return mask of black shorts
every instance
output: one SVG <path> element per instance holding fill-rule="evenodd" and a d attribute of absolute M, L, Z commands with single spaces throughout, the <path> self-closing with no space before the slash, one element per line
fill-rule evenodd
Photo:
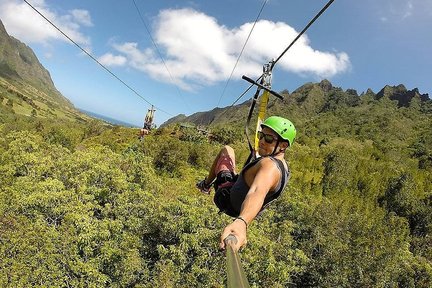
<path fill-rule="evenodd" d="M 239 176 L 229 171 L 222 171 L 218 173 L 216 180 L 214 184 L 215 191 L 214 202 L 219 209 L 219 213 L 224 213 L 230 216 L 234 217 L 238 217 L 238 212 L 232 207 L 230 199 L 230 189 L 235 182 Z"/>

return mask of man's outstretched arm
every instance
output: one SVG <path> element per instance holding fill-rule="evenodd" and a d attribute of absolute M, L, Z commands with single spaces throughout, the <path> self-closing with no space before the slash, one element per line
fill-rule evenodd
<path fill-rule="evenodd" d="M 237 243 L 234 248 L 236 251 L 246 244 L 247 240 L 247 227 L 258 214 L 263 206 L 264 200 L 267 194 L 277 183 L 280 173 L 271 160 L 264 159 L 256 165 L 259 165 L 256 174 L 248 192 L 243 202 L 239 216 L 230 224 L 225 227 L 221 235 L 220 244 L 220 248 L 224 250 L 225 246 L 224 239 L 231 234 L 237 238 Z"/>

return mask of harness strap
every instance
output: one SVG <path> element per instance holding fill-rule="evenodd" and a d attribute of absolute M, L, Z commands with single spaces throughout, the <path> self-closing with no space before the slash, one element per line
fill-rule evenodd
<path fill-rule="evenodd" d="M 269 195 L 267 195 L 262 208 L 261 210 L 265 209 L 269 204 L 278 198 L 283 191 L 284 190 L 287 179 L 287 175 L 285 175 L 289 173 L 289 170 L 286 169 L 282 161 L 273 157 L 269 157 L 274 161 L 276 161 L 276 163 L 278 166 L 280 170 L 282 175 L 281 178 L 281 187 L 276 191 Z"/>

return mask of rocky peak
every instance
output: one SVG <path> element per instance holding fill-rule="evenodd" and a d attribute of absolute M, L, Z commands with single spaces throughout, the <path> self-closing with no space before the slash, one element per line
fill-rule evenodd
<path fill-rule="evenodd" d="M 401 84 L 396 86 L 392 86 L 386 85 L 381 91 L 377 93 L 376 97 L 377 99 L 386 98 L 397 101 L 399 107 L 409 107 L 413 98 L 417 98 L 421 101 L 425 101 L 429 100 L 428 94 L 420 94 L 418 88 L 415 88 L 411 90 L 407 90 L 405 86 Z"/>
<path fill-rule="evenodd" d="M 375 94 L 371 88 L 368 88 L 365 94 L 375 95 Z"/>
<path fill-rule="evenodd" d="M 326 79 L 323 80 L 318 84 L 324 92 L 329 92 L 333 87 L 331 83 Z"/>
<path fill-rule="evenodd" d="M 358 94 L 356 90 L 354 89 L 347 89 L 346 92 L 348 95 L 357 96 L 358 96 Z"/>

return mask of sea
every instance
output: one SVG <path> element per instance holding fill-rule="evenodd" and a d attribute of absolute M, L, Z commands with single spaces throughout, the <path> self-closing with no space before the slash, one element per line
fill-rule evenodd
<path fill-rule="evenodd" d="M 96 118 L 103 121 L 110 123 L 110 124 L 120 126 L 134 128 L 140 128 L 139 126 L 129 123 L 112 118 L 102 115 L 92 112 L 81 109 L 79 109 L 81 112 L 91 117 Z"/>

